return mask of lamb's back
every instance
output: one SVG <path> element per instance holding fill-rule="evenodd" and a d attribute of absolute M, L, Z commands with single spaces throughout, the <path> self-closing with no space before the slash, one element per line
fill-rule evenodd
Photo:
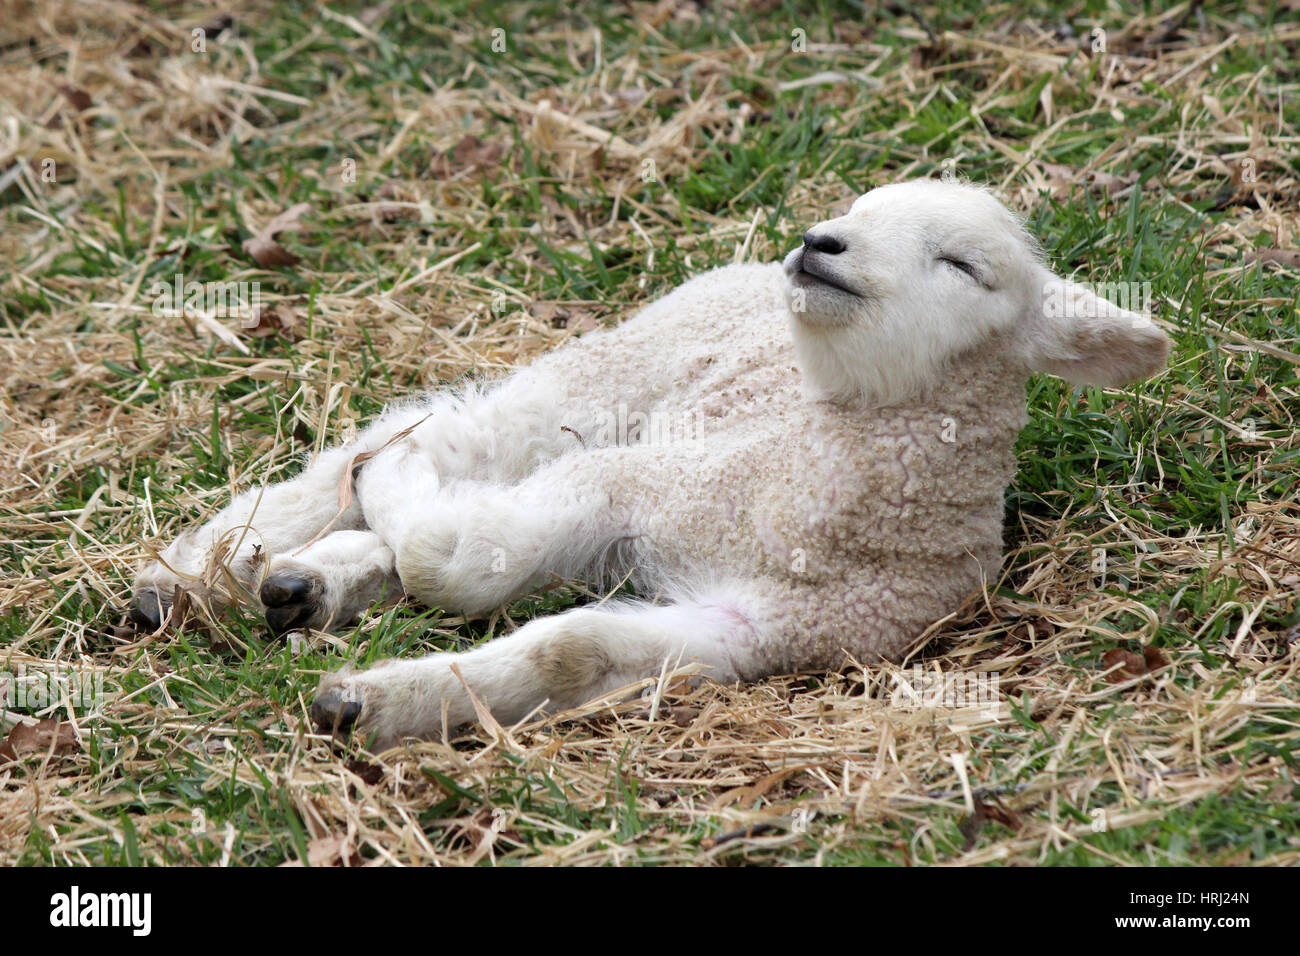
<path fill-rule="evenodd" d="M 616 327 L 589 333 L 536 361 L 536 371 L 564 384 L 566 404 L 608 407 L 624 404 L 633 412 L 669 411 L 680 414 L 699 413 L 713 419 L 727 417 L 731 402 L 738 406 L 753 398 L 756 389 L 790 388 L 797 380 L 784 300 L 780 263 L 729 265 L 695 277 Z"/>

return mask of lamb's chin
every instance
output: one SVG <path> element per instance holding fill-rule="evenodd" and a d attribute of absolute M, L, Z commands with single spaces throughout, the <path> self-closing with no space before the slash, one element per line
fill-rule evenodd
<path fill-rule="evenodd" d="M 808 286 L 789 283 L 786 288 L 786 304 L 793 319 L 801 325 L 809 328 L 833 330 L 847 327 L 857 320 L 861 301 L 851 294 L 828 286 Z"/>

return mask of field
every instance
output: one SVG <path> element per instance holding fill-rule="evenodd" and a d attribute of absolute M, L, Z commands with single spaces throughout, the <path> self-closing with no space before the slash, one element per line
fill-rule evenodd
<path fill-rule="evenodd" d="M 800 864 L 1300 864 L 1300 442 L 1300 258 L 1299 23 L 1295 3 L 1181 3 L 1159 12 L 1118 4 L 801 5 L 763 2 L 480 5 L 38 2 L 11 5 L 0 38 L 0 683 L 9 701 L 0 734 L 0 864 Z M 140 561 L 243 488 L 295 474 L 308 453 L 345 438 L 388 401 L 422 386 L 502 373 L 586 330 L 617 322 L 691 275 L 724 262 L 774 259 L 873 184 L 949 174 L 988 184 L 1024 216 L 1061 273 L 1149 290 L 1152 317 L 1177 340 L 1167 371 L 1128 390 L 1072 389 L 1050 377 L 1032 381 L 1017 481 L 1007 494 L 1005 575 L 932 630 L 905 666 L 786 677 L 747 687 L 699 686 L 667 673 L 639 698 L 376 755 L 313 734 L 306 709 L 321 674 L 343 665 L 474 644 L 538 614 L 599 597 L 572 584 L 474 623 L 410 604 L 370 615 L 347 633 L 278 641 L 251 612 L 212 622 L 197 612 L 153 635 L 122 626 L 131 579 Z M 996 689 L 992 708 L 949 708 L 905 694 L 920 673 Z M 175 301 L 187 282 L 243 284 L 264 303 L 255 316 Z M 97 691 L 92 702 L 41 700 L 42 675 L 58 667 Z"/>

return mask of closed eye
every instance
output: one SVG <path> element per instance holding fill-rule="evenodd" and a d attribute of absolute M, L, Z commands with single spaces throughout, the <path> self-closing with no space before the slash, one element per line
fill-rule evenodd
<path fill-rule="evenodd" d="M 939 261 L 943 262 L 964 273 L 974 280 L 982 285 L 984 284 L 979 274 L 971 264 L 963 260 L 952 257 L 944 256 L 940 256 Z"/>

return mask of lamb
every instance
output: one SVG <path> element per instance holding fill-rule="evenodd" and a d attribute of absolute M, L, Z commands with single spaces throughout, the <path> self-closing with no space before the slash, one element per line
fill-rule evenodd
<path fill-rule="evenodd" d="M 1051 273 L 1023 224 L 987 191 L 970 184 L 925 180 L 882 186 L 862 195 L 845 215 L 814 225 L 782 263 L 729 265 L 694 278 L 616 328 L 582 336 L 489 387 L 431 394 L 389 409 L 351 445 L 327 450 L 295 480 L 245 492 L 200 529 L 183 534 L 136 581 L 131 614 L 143 626 L 159 627 L 177 585 L 217 607 L 234 600 L 259 601 L 272 631 L 342 626 L 377 600 L 406 594 L 428 605 L 482 616 L 553 579 L 631 580 L 639 599 L 607 601 L 540 618 L 477 648 L 326 675 L 311 706 L 312 719 L 325 731 L 366 733 L 377 748 L 445 732 L 476 718 L 472 694 L 501 722 L 574 706 L 660 672 L 665 663 L 693 662 L 719 682 L 753 681 L 776 674 L 898 659 L 922 632 L 999 574 L 1004 493 L 1015 472 L 1014 443 L 1026 420 L 1025 381 L 1035 371 L 1108 387 L 1134 382 L 1163 368 L 1170 342 L 1153 323 Z M 340 514 L 339 487 L 349 480 L 354 493 Z"/>

